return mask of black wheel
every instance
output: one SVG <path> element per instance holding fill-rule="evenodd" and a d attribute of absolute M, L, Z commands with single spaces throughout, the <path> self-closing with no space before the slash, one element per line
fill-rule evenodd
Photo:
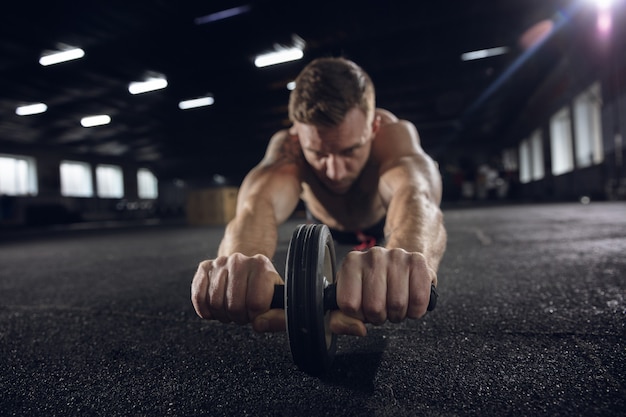
<path fill-rule="evenodd" d="M 299 225 L 293 233 L 288 249 L 285 276 L 285 304 L 287 331 L 292 355 L 295 364 L 302 370 L 312 375 L 319 375 L 327 371 L 333 360 L 336 349 L 336 335 L 329 331 L 330 312 L 324 308 L 324 289 L 335 282 L 336 272 L 336 264 L 334 244 L 328 227 L 320 224 Z"/>

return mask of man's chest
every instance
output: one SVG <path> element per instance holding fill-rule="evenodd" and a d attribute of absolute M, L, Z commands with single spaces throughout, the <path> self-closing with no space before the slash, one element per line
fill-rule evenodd
<path fill-rule="evenodd" d="M 359 230 L 375 223 L 383 217 L 386 211 L 379 195 L 377 183 L 358 183 L 345 194 L 334 194 L 325 189 L 322 184 L 314 182 L 303 182 L 303 189 L 302 198 L 311 214 L 319 220 L 334 228 L 341 230 Z"/>

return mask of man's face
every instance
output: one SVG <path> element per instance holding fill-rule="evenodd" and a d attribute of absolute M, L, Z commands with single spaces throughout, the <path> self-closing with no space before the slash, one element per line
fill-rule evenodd
<path fill-rule="evenodd" d="M 371 142 L 378 127 L 378 118 L 373 121 L 367 120 L 366 115 L 359 109 L 355 107 L 348 112 L 340 125 L 333 127 L 318 127 L 297 122 L 294 124 L 305 158 L 323 184 L 332 192 L 336 194 L 342 194 L 348 191 L 360 174 L 369 157 L 371 148 Z"/>

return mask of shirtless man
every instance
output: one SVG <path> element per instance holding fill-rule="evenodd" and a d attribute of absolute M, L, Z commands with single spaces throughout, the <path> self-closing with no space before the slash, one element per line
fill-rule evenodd
<path fill-rule="evenodd" d="M 314 217 L 336 231 L 356 233 L 383 223 L 385 245 L 348 253 L 339 267 L 337 275 L 337 300 L 340 310 L 331 314 L 331 329 L 335 334 L 366 335 L 366 323 L 380 324 L 419 318 L 426 313 L 432 283 L 437 284 L 437 270 L 446 246 L 446 236 L 440 204 L 442 191 L 441 178 L 435 162 L 421 149 L 418 133 L 412 123 L 400 120 L 388 111 L 376 108 L 374 87 L 368 75 L 357 64 L 342 58 L 320 58 L 307 65 L 299 75 L 289 100 L 289 116 L 294 125 L 288 130 L 279 131 L 272 137 L 263 160 L 245 177 L 240 189 L 235 218 L 228 224 L 216 258 L 201 262 L 192 282 L 191 293 L 193 306 L 200 317 L 239 324 L 251 323 L 257 332 L 285 330 L 284 311 L 270 309 L 274 285 L 284 283 L 271 261 L 276 249 L 278 226 L 290 217 L 301 198 Z"/>

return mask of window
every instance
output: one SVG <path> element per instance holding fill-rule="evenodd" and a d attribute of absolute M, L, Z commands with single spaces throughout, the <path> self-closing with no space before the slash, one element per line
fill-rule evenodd
<path fill-rule="evenodd" d="M 574 118 L 576 153 L 576 166 L 581 168 L 601 163 L 603 159 L 601 116 L 601 93 L 600 84 L 597 82 L 590 87 L 576 98 L 574 102 Z"/>
<path fill-rule="evenodd" d="M 98 165 L 96 168 L 97 196 L 103 198 L 122 198 L 124 195 L 123 175 L 122 170 L 119 166 L 107 165 Z"/>
<path fill-rule="evenodd" d="M 534 180 L 539 180 L 543 178 L 545 174 L 544 161 L 543 145 L 543 141 L 542 137 L 541 130 L 536 130 L 531 136 L 530 140 L 531 166 L 531 178 Z"/>
<path fill-rule="evenodd" d="M 530 137 L 522 142 L 519 147 L 520 159 L 520 180 L 522 183 L 526 183 L 544 178 L 545 174 L 544 160 L 543 143 L 542 133 L 540 129 L 538 129 L 532 133 Z"/>
<path fill-rule="evenodd" d="M 555 114 L 550 121 L 550 134 L 552 170 L 553 175 L 560 175 L 572 171 L 574 167 L 573 159 L 571 123 L 569 108 L 566 107 Z"/>
<path fill-rule="evenodd" d="M 0 154 L 0 195 L 36 195 L 38 191 L 37 184 L 37 178 L 36 167 L 34 159 L 30 157 L 13 155 L 6 155 Z"/>
<path fill-rule="evenodd" d="M 517 150 L 514 148 L 509 148 L 502 151 L 502 161 L 504 170 L 508 172 L 516 171 L 519 169 L 518 156 Z"/>
<path fill-rule="evenodd" d="M 520 143 L 519 148 L 519 175 L 521 183 L 527 183 L 531 181 L 532 163 L 530 149 L 530 143 L 527 138 Z"/>
<path fill-rule="evenodd" d="M 93 197 L 93 186 L 91 168 L 89 164 L 83 162 L 69 161 L 62 161 L 60 166 L 61 186 L 61 193 L 63 196 L 74 197 Z"/>
<path fill-rule="evenodd" d="M 158 180 L 152 172 L 144 168 L 140 168 L 137 173 L 138 193 L 139 198 L 146 199 L 156 199 L 158 196 Z"/>

